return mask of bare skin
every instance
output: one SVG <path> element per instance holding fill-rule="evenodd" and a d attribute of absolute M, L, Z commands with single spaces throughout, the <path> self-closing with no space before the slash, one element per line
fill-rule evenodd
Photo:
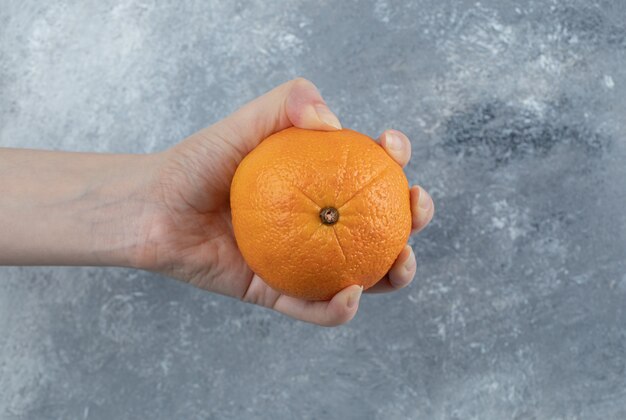
<path fill-rule="evenodd" d="M 338 119 L 328 108 L 314 85 L 305 79 L 295 79 L 280 86 L 247 104 L 223 120 L 189 137 L 166 151 L 145 155 L 126 155 L 57 152 L 0 148 L 0 265 L 69 265 L 122 266 L 162 273 L 211 291 L 270 308 L 293 318 L 325 326 L 335 326 L 348 322 L 356 315 L 362 290 L 359 286 L 350 286 L 324 302 L 310 302 L 283 295 L 273 290 L 247 266 L 237 248 L 232 229 L 229 204 L 230 184 L 238 163 L 267 136 L 290 126 L 321 130 L 335 130 L 341 127 Z M 412 249 L 406 245 L 387 275 L 366 293 L 392 292 L 408 285 L 415 275 L 416 261 Z M 423 229 L 433 217 L 434 205 L 429 195 L 420 186 L 413 186 L 410 191 L 414 234 Z M 385 130 L 377 140 L 390 156 L 403 167 L 411 157 L 411 144 L 404 134 L 395 130 Z"/>

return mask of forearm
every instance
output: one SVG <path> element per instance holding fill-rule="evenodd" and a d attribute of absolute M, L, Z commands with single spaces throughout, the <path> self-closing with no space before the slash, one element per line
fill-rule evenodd
<path fill-rule="evenodd" d="M 133 266 L 138 244 L 141 240 L 148 215 L 146 193 L 152 180 L 153 155 L 123 155 L 57 152 L 0 148 L 0 265 L 106 265 Z"/>

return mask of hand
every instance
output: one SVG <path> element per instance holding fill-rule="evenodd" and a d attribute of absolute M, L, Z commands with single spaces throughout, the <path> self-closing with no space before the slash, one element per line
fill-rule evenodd
<path fill-rule="evenodd" d="M 314 85 L 305 79 L 296 79 L 280 86 L 249 103 L 225 119 L 191 136 L 172 148 L 160 154 L 161 162 L 153 192 L 153 201 L 158 204 L 148 227 L 144 245 L 140 247 L 137 265 L 142 268 L 160 272 L 191 283 L 201 288 L 264 306 L 298 319 L 326 326 L 338 325 L 349 321 L 356 313 L 361 293 L 360 286 L 351 286 L 337 293 L 330 301 L 310 302 L 283 295 L 273 290 L 248 267 L 238 250 L 233 233 L 229 202 L 231 181 L 238 165 L 247 154 L 269 135 L 293 125 L 301 128 L 323 130 L 341 129 L 338 119 L 328 108 Z M 394 291 L 411 283 L 416 270 L 415 256 L 408 244 L 402 251 L 387 275 L 367 291 L 372 293 Z M 413 186 L 410 192 L 414 234 L 425 227 L 433 217 L 434 207 L 430 196 L 418 186 Z M 379 143 L 398 164 L 405 166 L 410 159 L 411 145 L 406 135 L 394 130 L 386 130 L 378 139 Z"/>

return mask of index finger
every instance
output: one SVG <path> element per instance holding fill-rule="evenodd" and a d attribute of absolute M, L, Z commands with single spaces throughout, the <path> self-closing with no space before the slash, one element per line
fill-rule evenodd
<path fill-rule="evenodd" d="M 388 129 L 381 134 L 378 139 L 379 143 L 392 159 L 402 167 L 405 167 L 408 163 L 411 157 L 411 145 L 410 141 L 406 135 L 398 130 Z"/>

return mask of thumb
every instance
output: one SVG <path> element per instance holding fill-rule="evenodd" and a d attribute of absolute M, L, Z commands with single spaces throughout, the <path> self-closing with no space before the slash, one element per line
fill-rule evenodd
<path fill-rule="evenodd" d="M 281 85 L 248 103 L 223 120 L 209 128 L 216 130 L 221 130 L 221 137 L 232 143 L 239 150 L 246 154 L 259 144 L 263 139 L 276 132 L 291 126 L 309 129 L 322 130 L 335 130 L 342 129 L 339 120 L 329 109 L 316 86 L 311 82 L 303 78 L 297 78 Z"/>

